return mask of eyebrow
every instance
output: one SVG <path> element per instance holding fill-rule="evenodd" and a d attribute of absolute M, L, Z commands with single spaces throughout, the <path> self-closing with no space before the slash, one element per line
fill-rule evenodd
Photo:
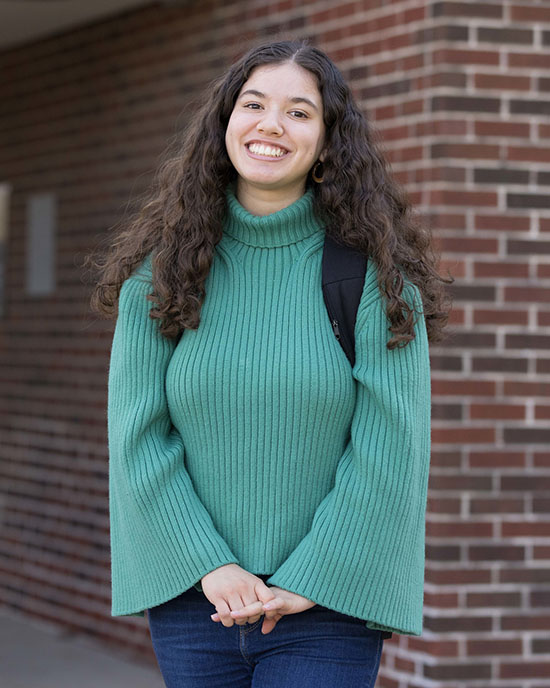
<path fill-rule="evenodd" d="M 293 103 L 298 103 L 302 102 L 309 105 L 317 111 L 318 109 L 314 102 L 307 98 L 302 96 L 296 96 L 288 98 L 289 101 Z M 260 98 L 266 98 L 265 94 L 254 89 L 249 89 L 240 94 L 239 99 L 248 94 L 254 95 Z"/>

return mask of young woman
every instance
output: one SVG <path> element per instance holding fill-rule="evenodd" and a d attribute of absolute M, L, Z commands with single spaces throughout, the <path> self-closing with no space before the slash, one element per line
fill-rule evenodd
<path fill-rule="evenodd" d="M 323 52 L 305 42 L 283 41 L 253 48 L 212 85 L 187 130 L 179 153 L 163 161 L 149 197 L 100 263 L 101 276 L 92 300 L 97 311 L 117 314 L 109 374 L 110 500 L 113 616 L 147 615 L 154 649 L 167 687 L 253 686 L 257 688 L 372 686 L 378 672 L 384 638 L 394 633 L 422 634 L 425 516 L 430 450 L 430 386 L 429 341 L 440 341 L 448 313 L 430 234 L 416 221 L 404 191 L 392 179 L 369 126 L 337 68 Z M 355 363 L 351 365 L 333 332 L 321 291 L 321 262 L 325 233 L 369 257 L 355 328 Z"/>

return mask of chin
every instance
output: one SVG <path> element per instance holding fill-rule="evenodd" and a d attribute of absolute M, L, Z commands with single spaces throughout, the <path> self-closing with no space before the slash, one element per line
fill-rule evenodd
<path fill-rule="evenodd" d="M 284 181 L 269 179 L 261 178 L 243 178 L 243 182 L 247 185 L 264 189 L 271 189 L 275 190 L 285 188 L 286 184 L 285 185 Z"/>

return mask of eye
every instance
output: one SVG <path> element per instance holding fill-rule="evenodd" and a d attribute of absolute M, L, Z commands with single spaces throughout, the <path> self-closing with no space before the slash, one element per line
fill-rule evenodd
<path fill-rule="evenodd" d="M 299 117 L 297 118 L 301 118 L 305 119 L 309 117 L 308 116 L 305 112 L 297 110 L 294 110 L 290 113 Z"/>
<path fill-rule="evenodd" d="M 257 109 L 261 107 L 261 105 L 257 103 L 252 103 L 254 102 L 245 104 L 244 105 L 245 108 Z"/>

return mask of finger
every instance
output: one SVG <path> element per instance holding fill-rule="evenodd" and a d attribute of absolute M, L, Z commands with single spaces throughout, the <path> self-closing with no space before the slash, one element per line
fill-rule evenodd
<path fill-rule="evenodd" d="M 263 610 L 267 612 L 276 611 L 280 613 L 284 610 L 286 602 L 282 597 L 276 597 L 271 600 L 263 604 Z M 269 614 L 269 616 L 273 616 L 273 614 Z"/>
<path fill-rule="evenodd" d="M 234 622 L 241 625 L 247 621 L 246 613 L 251 613 L 255 616 L 248 616 L 248 622 L 253 623 L 261 618 L 263 611 L 262 606 L 264 603 L 275 602 L 275 610 L 284 607 L 284 600 L 281 598 L 276 598 L 271 589 L 263 583 L 260 579 L 254 588 L 260 601 L 252 602 L 245 606 L 241 599 L 242 604 L 240 608 L 231 609 L 229 616 Z M 223 621 L 223 612 L 220 614 L 221 609 L 209 617 L 215 622 Z M 271 611 L 265 615 L 272 618 L 276 611 Z M 251 605 L 256 605 L 251 610 L 247 610 Z M 246 609 L 244 617 L 240 612 L 241 612 Z M 227 617 L 225 626 L 232 625 L 227 623 Z M 232 603 L 230 599 L 230 604 L 234 603 L 235 597 Z M 233 615 L 233 611 L 239 612 Z M 218 610 L 219 605 L 215 608 Z"/>
<path fill-rule="evenodd" d="M 264 614 L 266 619 L 268 620 L 279 619 L 283 616 L 282 609 L 274 608 L 276 609 L 264 609 Z"/>
<path fill-rule="evenodd" d="M 278 622 L 282 617 L 282 615 L 278 614 L 272 618 L 265 618 L 261 629 L 261 633 L 265 635 L 271 632 L 275 627 Z"/>
<path fill-rule="evenodd" d="M 247 622 L 251 624 L 254 623 L 260 619 L 262 615 L 262 603 L 257 601 L 240 610 L 232 611 L 231 614 L 232 618 L 234 618 L 236 623 L 239 623 L 239 620 L 243 619 L 245 623 Z"/>
<path fill-rule="evenodd" d="M 231 615 L 233 608 L 239 609 L 243 606 L 242 601 L 239 595 L 234 595 L 235 594 L 222 598 L 216 606 L 216 611 L 223 625 L 228 628 L 232 626 L 236 623 L 241 623 L 236 621 Z"/>
<path fill-rule="evenodd" d="M 241 596 L 245 605 L 242 610 L 237 610 L 240 612 L 244 612 L 248 615 L 247 619 L 250 624 L 257 622 L 261 617 L 263 613 L 262 604 L 266 601 L 274 597 L 274 596 L 265 585 L 267 591 L 267 595 L 260 591 L 254 595 L 254 592 L 250 593 L 247 592 Z M 241 614 L 236 614 L 233 618 L 239 618 Z M 263 580 L 259 582 L 263 585 Z"/>
<path fill-rule="evenodd" d="M 228 595 L 229 614 L 233 620 L 231 613 L 233 611 L 242 609 L 244 607 L 244 603 L 242 599 L 240 594 L 236 592 L 233 592 Z M 238 625 L 243 625 L 246 623 L 246 619 L 241 618 L 233 621 Z"/>
<path fill-rule="evenodd" d="M 248 617 L 248 623 L 254 623 L 260 619 L 262 615 L 263 614 L 258 614 L 258 615 L 250 617 Z M 215 622 L 219 622 L 221 621 L 220 617 L 218 613 L 214 613 L 209 617 Z M 234 618 L 235 622 L 236 624 L 236 618 L 235 620 Z"/>
<path fill-rule="evenodd" d="M 263 608 L 263 603 L 260 601 L 256 601 L 246 606 L 241 609 L 231 611 L 232 618 L 241 618 L 259 614 L 261 615 Z"/>
<path fill-rule="evenodd" d="M 224 600 L 221 600 L 216 606 L 216 610 L 222 623 L 226 627 L 230 627 L 234 625 L 234 621 L 230 614 L 230 608 Z"/>

